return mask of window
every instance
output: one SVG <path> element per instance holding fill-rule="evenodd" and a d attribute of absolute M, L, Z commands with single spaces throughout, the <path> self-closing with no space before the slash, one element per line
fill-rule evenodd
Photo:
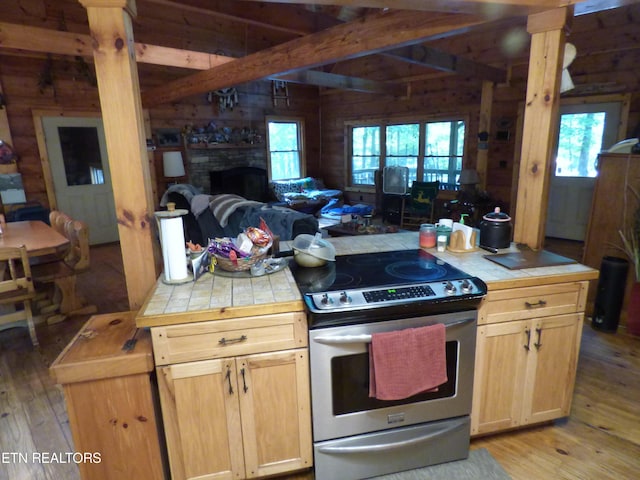
<path fill-rule="evenodd" d="M 375 123 L 367 125 L 347 124 L 350 148 L 350 187 L 373 186 L 375 171 L 388 166 L 405 166 L 409 168 L 409 186 L 414 180 L 427 181 L 438 180 L 442 183 L 456 183 L 461 170 L 464 150 L 465 122 L 459 118 L 434 121 L 426 121 L 396 124 Z"/>
<path fill-rule="evenodd" d="M 304 123 L 302 119 L 275 117 L 267 117 L 267 140 L 268 154 L 269 176 L 270 180 L 296 179 L 304 176 L 304 144 L 303 140 L 304 132 Z"/>
<path fill-rule="evenodd" d="M 621 113 L 621 103 L 616 101 L 611 103 L 590 103 L 567 105 L 562 105 L 560 112 L 560 123 L 555 170 L 555 176 L 570 177 L 593 177 L 597 176 L 596 163 L 597 156 L 602 150 L 610 147 L 616 142 L 618 134 L 617 130 Z"/>
<path fill-rule="evenodd" d="M 456 184 L 462 168 L 462 162 L 464 150 L 465 122 L 460 120 L 426 123 L 424 166 L 423 181 L 433 181 L 438 180 L 442 183 Z"/>

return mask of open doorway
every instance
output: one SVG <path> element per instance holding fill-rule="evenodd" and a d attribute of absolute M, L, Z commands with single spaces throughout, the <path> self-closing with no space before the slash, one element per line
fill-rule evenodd
<path fill-rule="evenodd" d="M 626 105 L 623 96 L 616 100 L 610 98 L 608 102 L 601 99 L 577 99 L 562 101 L 560 109 L 560 120 L 554 167 L 551 174 L 546 227 L 546 236 L 570 240 L 584 241 L 590 214 L 594 186 L 597 175 L 597 157 L 600 152 L 609 148 L 623 138 L 626 122 L 626 114 L 628 110 L 628 99 Z"/>
<path fill-rule="evenodd" d="M 72 116 L 64 116 L 49 112 L 40 112 L 34 119 L 39 135 L 39 145 L 50 206 L 88 224 L 91 245 L 115 242 L 119 239 L 104 131 L 101 117 L 92 115 Z"/>

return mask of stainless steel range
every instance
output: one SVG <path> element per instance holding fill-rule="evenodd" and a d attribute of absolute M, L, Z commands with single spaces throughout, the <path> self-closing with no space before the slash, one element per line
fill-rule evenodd
<path fill-rule="evenodd" d="M 292 266 L 292 271 L 303 294 L 310 316 L 310 353 L 315 473 L 319 480 L 356 480 L 466 458 L 468 454 L 475 348 L 477 305 L 486 293 L 486 285 L 478 278 L 472 277 L 422 250 L 406 250 L 365 254 L 338 256 L 335 261 L 321 268 L 309 269 Z M 430 325 L 441 322 L 446 328 L 446 360 L 447 382 L 434 391 L 418 394 L 402 400 L 386 401 L 369 397 L 369 346 L 372 334 Z"/>

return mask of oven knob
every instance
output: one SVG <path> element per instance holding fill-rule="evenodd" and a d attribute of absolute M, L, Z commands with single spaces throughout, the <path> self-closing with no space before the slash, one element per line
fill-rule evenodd
<path fill-rule="evenodd" d="M 468 279 L 464 279 L 461 284 L 461 289 L 463 293 L 470 293 L 473 289 L 473 285 L 470 283 Z"/>
<path fill-rule="evenodd" d="M 446 294 L 451 295 L 455 293 L 456 292 L 456 288 L 454 284 L 450 281 L 446 281 L 448 282 L 445 284 L 444 290 Z"/>
<path fill-rule="evenodd" d="M 346 292 L 342 292 L 340 295 L 340 302 L 343 304 L 350 304 L 352 301 L 351 297 L 348 296 Z"/>
<path fill-rule="evenodd" d="M 333 300 L 330 298 L 329 297 L 327 293 L 326 293 L 322 295 L 321 303 L 324 305 L 329 305 L 333 303 Z"/>

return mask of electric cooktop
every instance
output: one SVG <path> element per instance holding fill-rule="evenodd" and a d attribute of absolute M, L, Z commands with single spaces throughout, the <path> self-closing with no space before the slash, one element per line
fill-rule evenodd
<path fill-rule="evenodd" d="M 323 267 L 307 268 L 292 265 L 291 269 L 309 310 L 313 313 L 319 314 L 365 310 L 416 303 L 447 303 L 471 299 L 479 299 L 486 294 L 486 285 L 481 280 L 458 269 L 422 249 L 406 250 L 337 256 L 335 262 L 330 262 Z"/>

